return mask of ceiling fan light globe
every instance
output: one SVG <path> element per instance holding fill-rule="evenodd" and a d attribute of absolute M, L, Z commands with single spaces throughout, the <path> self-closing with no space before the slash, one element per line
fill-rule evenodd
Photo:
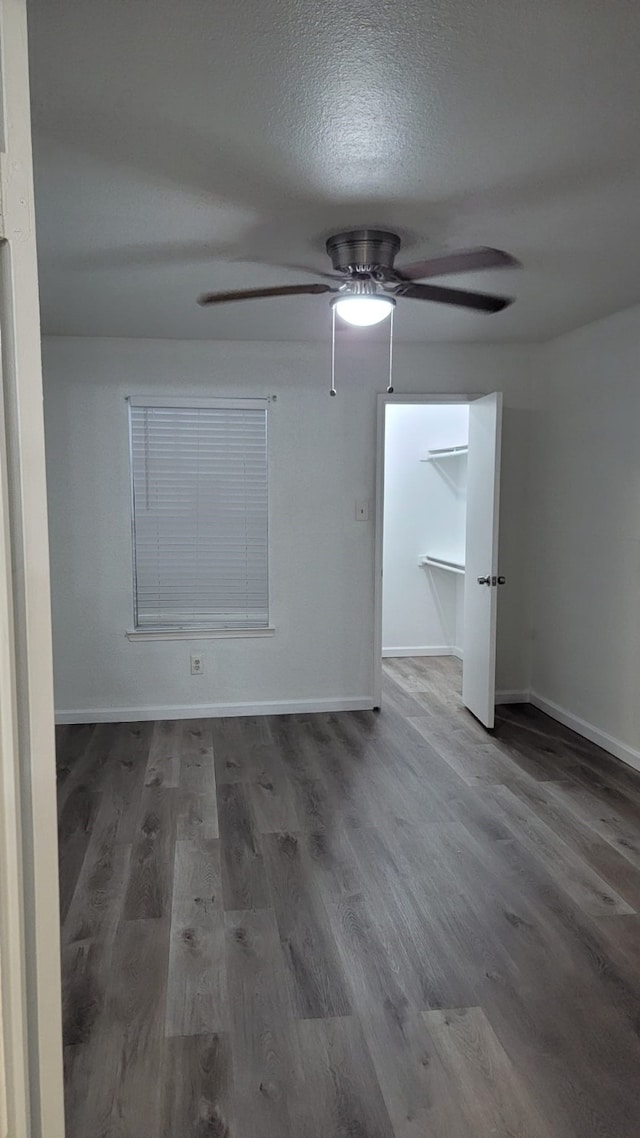
<path fill-rule="evenodd" d="M 388 317 L 395 306 L 395 300 L 389 297 L 381 296 L 356 295 L 339 297 L 335 298 L 332 303 L 338 316 L 350 324 L 363 327 L 375 325 Z"/>

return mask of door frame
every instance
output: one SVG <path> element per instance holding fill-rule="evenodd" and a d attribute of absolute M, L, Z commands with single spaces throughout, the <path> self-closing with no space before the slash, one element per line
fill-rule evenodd
<path fill-rule="evenodd" d="M 13 585 L 12 580 L 7 467 L 4 444 L 0 449 L 0 970 L 0 1023 L 2 1068 L 0 1072 L 0 1124 L 6 1126 L 9 1134 L 29 1133 L 29 1086 L 27 1042 L 24 916 L 22 890 L 22 857 L 21 802 L 16 719 L 16 679 L 13 616 Z M 6 440 L 3 403 L 0 399 L 0 440 Z"/>
<path fill-rule="evenodd" d="M 382 585 L 384 542 L 384 505 L 386 409 L 388 405 L 467 404 L 483 396 L 485 392 L 472 394 L 458 393 L 433 393 L 398 394 L 382 393 L 377 396 L 376 486 L 375 491 L 374 576 L 374 606 L 373 619 L 374 635 L 373 678 L 372 687 L 374 708 L 380 708 L 382 700 L 382 606 L 383 592 Z"/>
<path fill-rule="evenodd" d="M 0 1071 L 0 1088 L 5 1082 L 8 1132 L 18 1138 L 64 1138 L 59 908 L 53 682 L 46 480 L 39 306 L 29 98 L 26 0 L 2 0 L 0 7 L 1 92 L 0 155 L 0 404 L 0 629 L 0 795 L 0 940 L 4 1071 Z"/>

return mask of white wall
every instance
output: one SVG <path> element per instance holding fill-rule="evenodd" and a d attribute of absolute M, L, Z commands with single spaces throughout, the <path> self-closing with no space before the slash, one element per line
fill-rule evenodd
<path fill-rule="evenodd" d="M 466 501 L 466 458 L 461 456 L 437 462 L 423 462 L 428 450 L 466 444 L 468 440 L 468 405 L 390 405 L 386 409 L 382 643 L 384 653 L 450 649 L 457 646 L 457 594 L 462 578 L 442 570 L 420 567 L 418 558 L 428 553 L 445 558 L 464 561 Z"/>
<path fill-rule="evenodd" d="M 329 398 L 329 345 L 48 338 L 44 341 L 45 397 L 52 561 L 56 707 L 77 717 L 159 714 L 174 709 L 295 701 L 318 707 L 314 701 L 371 700 L 373 661 L 373 524 L 355 521 L 355 501 L 374 497 L 376 394 L 386 389 L 384 354 L 359 331 L 339 346 L 338 398 Z M 187 394 L 278 395 L 270 420 L 272 621 L 277 631 L 272 638 L 199 641 L 206 669 L 200 678 L 189 675 L 190 642 L 129 642 L 124 634 L 132 622 L 129 473 L 125 395 L 162 394 L 178 390 Z M 529 400 L 532 349 L 522 345 L 397 345 L 396 391 L 481 393 L 501 388 L 505 394 L 501 567 L 510 580 L 500 597 L 498 667 L 498 688 L 527 687 L 524 616 L 524 525 L 527 513 Z"/>
<path fill-rule="evenodd" d="M 532 622 L 535 630 L 532 664 L 533 693 L 611 737 L 640 757 L 640 309 L 635 307 L 553 341 L 542 349 L 535 437 L 536 492 L 530 556 L 534 582 Z"/>

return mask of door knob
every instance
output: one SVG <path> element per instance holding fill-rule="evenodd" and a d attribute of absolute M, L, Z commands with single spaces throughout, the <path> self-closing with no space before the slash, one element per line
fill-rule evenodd
<path fill-rule="evenodd" d="M 505 576 L 498 576 L 497 580 L 497 584 L 499 585 L 503 585 L 507 582 Z"/>
<path fill-rule="evenodd" d="M 476 579 L 480 585 L 486 585 L 491 586 L 491 576 L 481 576 Z"/>

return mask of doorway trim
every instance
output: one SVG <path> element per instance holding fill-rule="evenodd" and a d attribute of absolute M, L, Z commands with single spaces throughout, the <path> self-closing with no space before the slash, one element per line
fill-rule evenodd
<path fill-rule="evenodd" d="M 382 699 L 382 583 L 384 540 L 385 440 L 386 422 L 386 409 L 389 404 L 402 405 L 456 404 L 469 403 L 480 397 L 485 393 L 466 394 L 462 393 L 432 393 L 399 394 L 381 393 L 377 398 L 376 482 L 375 493 L 374 574 L 374 648 L 372 681 L 373 703 L 374 708 L 380 708 Z"/>
<path fill-rule="evenodd" d="M 2 959 L 2 1023 L 5 1071 L 0 1072 L 0 1098 L 5 1081 L 8 1134 L 21 1138 L 64 1138 L 63 1081 L 54 714 L 46 480 L 40 338 L 25 0 L 6 0 L 0 6 L 2 125 L 0 132 L 0 381 L 2 459 L 0 466 L 0 626 L 5 635 L 0 640 L 0 952 Z"/>

